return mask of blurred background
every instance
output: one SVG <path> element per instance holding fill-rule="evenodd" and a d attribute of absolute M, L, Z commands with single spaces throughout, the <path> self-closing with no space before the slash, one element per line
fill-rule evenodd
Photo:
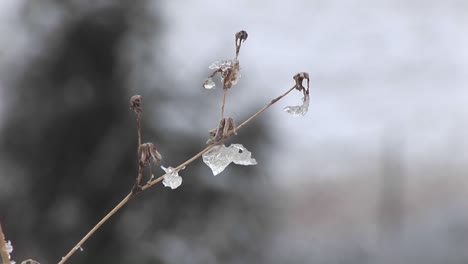
<path fill-rule="evenodd" d="M 95 223 L 126 195 L 132 186 L 136 173 L 136 141 L 135 116 L 129 109 L 129 98 L 136 93 L 144 97 L 143 142 L 155 142 L 163 157 L 162 165 L 175 167 L 201 149 L 208 137 L 207 131 L 218 125 L 221 90 L 207 91 L 200 85 L 210 73 L 208 66 L 213 61 L 233 58 L 234 52 L 234 34 L 241 29 L 250 33 L 240 53 L 242 76 L 240 83 L 228 92 L 226 111 L 238 124 L 294 84 L 291 76 L 303 70 L 311 75 L 311 104 L 307 116 L 294 118 L 282 111 L 283 106 L 300 104 L 301 94 L 293 93 L 246 127 L 229 143 L 242 143 L 260 164 L 247 167 L 232 165 L 216 178 L 200 159 L 180 173 L 184 178 L 182 186 L 174 190 L 159 185 L 141 194 L 101 228 L 67 263 L 455 263 L 468 263 L 468 139 L 468 88 L 468 2 L 459 0 L 405 1 L 401 0 L 301 1 L 155 1 L 1 0 L 0 8 L 0 220 L 7 237 L 14 244 L 13 258 L 17 261 L 31 258 L 43 263 L 57 263 Z M 159 175 L 163 171 L 154 166 L 153 172 Z"/>

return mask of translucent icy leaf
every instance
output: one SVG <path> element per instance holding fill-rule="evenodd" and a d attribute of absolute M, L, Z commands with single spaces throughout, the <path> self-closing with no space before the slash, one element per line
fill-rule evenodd
<path fill-rule="evenodd" d="M 309 97 L 307 94 L 306 96 L 302 98 L 303 104 L 299 106 L 288 106 L 284 108 L 284 111 L 294 116 L 303 116 L 308 112 L 309 102 Z"/>
<path fill-rule="evenodd" d="M 231 68 L 235 62 L 238 62 L 235 60 L 225 60 L 221 61 L 216 61 L 212 63 L 209 67 L 209 69 L 216 70 L 221 69 L 222 71 L 226 71 L 226 70 Z"/>
<path fill-rule="evenodd" d="M 216 84 L 215 86 L 215 83 L 212 78 L 208 78 L 204 81 L 203 86 L 206 89 L 211 89 L 215 88 Z"/>
<path fill-rule="evenodd" d="M 228 148 L 224 144 L 212 147 L 209 151 L 203 154 L 203 160 L 207 166 L 209 166 L 215 176 L 220 173 L 232 162 L 239 165 L 255 165 L 257 164 L 256 160 L 251 157 L 251 153 L 241 144 L 231 144 Z"/>
<path fill-rule="evenodd" d="M 182 177 L 179 176 L 178 171 L 171 167 L 166 168 L 162 166 L 161 167 L 166 173 L 164 176 L 163 181 L 163 185 L 170 188 L 175 189 L 181 185 L 182 183 Z"/>

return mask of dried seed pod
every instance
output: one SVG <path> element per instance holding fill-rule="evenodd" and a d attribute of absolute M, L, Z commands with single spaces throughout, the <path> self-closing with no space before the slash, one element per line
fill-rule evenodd
<path fill-rule="evenodd" d="M 236 53 L 236 59 L 237 59 L 240 49 L 242 42 L 245 42 L 248 37 L 248 33 L 246 31 L 242 30 L 238 32 L 235 35 Z"/>
<path fill-rule="evenodd" d="M 309 74 L 306 72 L 300 72 L 293 76 L 293 78 L 296 82 L 296 84 L 295 86 L 297 90 L 302 91 L 308 94 L 309 92 Z M 306 79 L 307 81 L 307 87 L 306 89 L 303 85 L 303 80 Z"/>
<path fill-rule="evenodd" d="M 141 113 L 142 109 L 141 108 L 142 100 L 142 96 L 140 95 L 135 95 L 131 97 L 130 102 L 130 108 L 137 113 Z"/>
<path fill-rule="evenodd" d="M 162 157 L 160 153 L 157 150 L 153 143 L 143 143 L 145 144 L 141 144 L 138 150 L 139 160 L 141 167 L 145 167 L 149 165 L 151 161 L 152 158 L 153 162 L 158 163 L 161 161 Z"/>
<path fill-rule="evenodd" d="M 230 117 L 226 118 L 224 118 L 220 120 L 218 127 L 209 131 L 209 134 L 211 138 L 207 141 L 207 144 L 216 143 L 220 142 L 221 140 L 225 139 L 234 134 L 237 134 L 235 130 L 235 125 L 233 119 Z"/>

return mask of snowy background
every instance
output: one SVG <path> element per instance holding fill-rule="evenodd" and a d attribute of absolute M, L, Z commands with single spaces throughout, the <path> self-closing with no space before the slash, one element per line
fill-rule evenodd
<path fill-rule="evenodd" d="M 204 228 L 206 236 L 195 233 L 187 239 L 183 234 L 197 228 L 196 224 L 169 228 L 151 229 L 160 215 L 151 199 L 160 189 L 147 194 L 140 206 L 138 201 L 122 215 L 115 228 L 96 234 L 96 248 L 109 242 L 101 236 L 111 234 L 121 238 L 119 243 L 130 261 L 136 254 L 148 263 L 466 263 L 468 240 L 468 142 L 463 135 L 468 134 L 468 34 L 468 1 L 373 1 L 363 0 L 341 1 L 141 1 L 135 4 L 118 1 L 23 1 L 3 0 L 0 4 L 0 119 L 5 134 L 12 133 L 28 153 L 24 158 L 35 159 L 48 151 L 47 147 L 39 150 L 27 140 L 43 127 L 26 120 L 44 119 L 49 113 L 60 114 L 64 106 L 77 109 L 92 101 L 100 84 L 112 86 L 118 84 L 125 100 L 137 92 L 145 97 L 148 130 L 162 136 L 162 154 L 184 150 L 195 153 L 206 139 L 206 132 L 217 124 L 221 90 L 207 91 L 200 85 L 210 72 L 207 67 L 213 61 L 232 58 L 234 53 L 234 33 L 244 29 L 250 34 L 240 53 L 242 80 L 229 92 L 226 110 L 238 123 L 293 85 L 292 75 L 306 70 L 311 76 L 311 104 L 306 117 L 293 118 L 282 111 L 283 106 L 299 104 L 300 93 L 292 94 L 261 116 L 257 127 L 248 125 L 233 143 L 244 143 L 260 164 L 254 168 L 241 169 L 243 174 L 254 173 L 236 182 L 236 172 L 228 173 L 212 178 L 202 166 L 183 172 L 200 179 L 201 190 L 186 196 L 205 195 L 207 186 L 223 195 L 234 193 L 228 204 L 236 204 L 244 196 L 259 201 L 241 203 L 243 207 L 216 205 L 217 217 Z M 117 197 L 83 222 L 70 220 L 55 239 L 74 233 L 58 248 L 44 248 L 37 244 L 46 238 L 34 233 L 48 221 L 37 216 L 28 222 L 30 229 L 12 221 L 27 214 L 29 199 L 42 190 L 29 185 L 30 172 L 21 165 L 22 155 L 12 155 L 17 146 L 14 139 L 4 136 L 0 180 L 0 219 L 21 257 L 37 259 L 44 263 L 52 262 L 72 246 L 97 219 L 123 196 L 126 189 L 108 191 Z M 77 47 L 93 50 L 92 37 L 99 38 L 115 28 L 123 28 L 120 36 L 110 43 L 116 64 L 109 73 L 113 81 L 89 82 L 80 76 L 63 81 L 49 80 L 40 71 L 59 57 L 48 56 L 58 50 L 74 23 L 91 20 L 91 26 L 104 29 L 88 36 L 92 40 L 72 39 Z M 133 138 L 133 115 L 124 111 L 128 132 L 101 135 L 104 147 L 113 139 L 130 149 L 119 162 L 131 162 L 133 142 L 121 143 Z M 82 200 L 77 189 L 69 204 L 49 208 L 51 215 L 80 215 L 96 202 Z M 63 91 L 58 109 L 55 101 L 36 100 L 49 85 Z M 88 251 L 85 244 L 85 251 L 73 257 L 76 262 L 102 259 Z M 113 159 L 97 151 L 91 164 L 113 164 Z M 252 250 L 248 251 L 227 242 L 224 235 L 212 236 L 221 230 L 232 230 L 226 236 Z M 167 216 L 168 222 L 174 217 L 210 217 L 191 209 L 187 214 Z M 247 211 L 250 217 L 245 227 L 232 227 Z M 112 170 L 89 169 L 83 172 L 93 177 Z M 116 100 L 116 109 L 127 110 L 126 101 Z M 155 216 L 143 224 L 141 220 L 149 210 Z M 21 119 L 14 118 L 19 110 L 26 112 Z M 12 200 L 21 204 L 20 209 L 13 210 Z M 15 120 L 24 120 L 23 124 L 15 129 Z M 164 190 L 167 200 L 176 194 Z M 135 221 L 148 229 L 138 231 Z M 174 163 L 184 160 L 173 156 Z M 58 194 L 50 200 L 62 200 Z M 65 136 L 59 133 L 49 139 Z M 43 173 L 54 173 L 53 167 Z M 25 191 L 16 191 L 19 184 Z M 36 238 L 27 242 L 28 235 Z"/>

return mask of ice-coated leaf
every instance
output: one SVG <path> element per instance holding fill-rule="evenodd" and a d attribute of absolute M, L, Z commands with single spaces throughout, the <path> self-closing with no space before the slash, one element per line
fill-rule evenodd
<path fill-rule="evenodd" d="M 221 61 L 216 61 L 212 63 L 209 67 L 209 69 L 216 70 L 221 69 L 221 71 L 224 71 L 231 68 L 237 61 L 238 60 L 225 60 Z"/>
<path fill-rule="evenodd" d="M 216 85 L 212 78 L 208 78 L 204 81 L 203 86 L 206 89 L 211 89 L 215 88 Z"/>
<path fill-rule="evenodd" d="M 256 160 L 251 157 L 251 153 L 241 144 L 231 144 L 228 148 L 223 144 L 212 147 L 208 152 L 204 153 L 202 157 L 204 162 L 212 171 L 215 176 L 220 173 L 232 162 L 239 165 L 255 165 L 257 164 Z"/>
<path fill-rule="evenodd" d="M 181 185 L 182 183 L 182 177 L 179 176 L 178 171 L 177 171 L 172 167 L 164 168 L 166 167 L 161 166 L 161 170 L 162 168 L 166 173 L 164 176 L 163 181 L 163 185 L 170 188 L 175 189 Z M 186 167 L 182 168 L 183 169 Z"/>
<path fill-rule="evenodd" d="M 212 82 L 212 77 L 218 72 L 220 73 L 222 82 L 225 88 L 231 88 L 232 86 L 237 84 L 241 76 L 240 72 L 240 68 L 239 61 L 236 59 L 233 60 L 215 61 L 208 67 L 214 71 L 213 75 L 209 78 L 205 80 L 204 85 L 205 89 L 211 89 L 215 87 L 214 82 Z"/>
<path fill-rule="evenodd" d="M 299 106 L 288 106 L 284 108 L 284 111 L 296 117 L 300 116 L 304 116 L 308 111 L 309 103 L 309 95 L 307 94 L 302 98 L 303 104 Z"/>

